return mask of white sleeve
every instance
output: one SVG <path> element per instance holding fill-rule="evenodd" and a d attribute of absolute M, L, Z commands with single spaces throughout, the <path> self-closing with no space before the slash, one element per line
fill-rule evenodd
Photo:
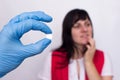
<path fill-rule="evenodd" d="M 113 76 L 113 72 L 112 63 L 109 55 L 104 53 L 104 63 L 102 71 L 102 76 Z"/>
<path fill-rule="evenodd" d="M 41 70 L 40 71 L 38 75 L 38 79 L 41 80 L 51 80 L 51 54 L 53 53 L 49 53 L 47 57 L 44 62 L 43 69 Z"/>

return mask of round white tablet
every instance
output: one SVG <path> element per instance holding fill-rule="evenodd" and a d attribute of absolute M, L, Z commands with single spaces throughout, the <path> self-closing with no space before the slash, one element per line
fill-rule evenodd
<path fill-rule="evenodd" d="M 46 34 L 46 38 L 53 40 L 52 39 L 52 34 Z"/>

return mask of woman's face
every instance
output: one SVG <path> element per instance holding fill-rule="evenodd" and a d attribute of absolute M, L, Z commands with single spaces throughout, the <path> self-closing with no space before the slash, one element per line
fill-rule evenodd
<path fill-rule="evenodd" d="M 89 20 L 87 19 L 85 20 L 78 20 L 73 26 L 71 31 L 72 37 L 73 40 L 75 44 L 80 45 L 86 45 L 87 44 L 89 39 L 92 37 L 92 33 L 93 31 L 92 26 Z"/>

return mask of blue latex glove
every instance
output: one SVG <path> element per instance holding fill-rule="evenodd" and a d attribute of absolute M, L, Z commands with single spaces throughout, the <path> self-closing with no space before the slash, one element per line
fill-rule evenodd
<path fill-rule="evenodd" d="M 52 21 L 52 18 L 43 12 L 37 11 L 33 12 L 29 12 L 23 13 L 17 16 L 10 20 L 10 22 L 6 25 L 4 26 L 0 33 L 0 77 L 4 76 L 6 74 L 19 66 L 25 58 L 35 55 L 42 52 L 51 42 L 52 41 L 46 38 L 43 39 L 33 44 L 25 45 L 22 44 L 20 40 L 20 39 L 24 33 L 25 33 L 31 30 L 38 30 L 44 32 L 46 34 L 52 33 L 52 32 L 49 27 L 45 24 L 42 22 L 48 22 Z"/>

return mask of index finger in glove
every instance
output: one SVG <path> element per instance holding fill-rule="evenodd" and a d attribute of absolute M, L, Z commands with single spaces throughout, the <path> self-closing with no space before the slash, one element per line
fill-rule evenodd
<path fill-rule="evenodd" d="M 25 20 L 32 19 L 40 21 L 48 22 L 52 21 L 52 17 L 48 15 L 41 11 L 34 11 L 32 12 L 25 12 L 19 15 L 18 15 L 10 20 L 10 23 L 17 23 Z"/>

